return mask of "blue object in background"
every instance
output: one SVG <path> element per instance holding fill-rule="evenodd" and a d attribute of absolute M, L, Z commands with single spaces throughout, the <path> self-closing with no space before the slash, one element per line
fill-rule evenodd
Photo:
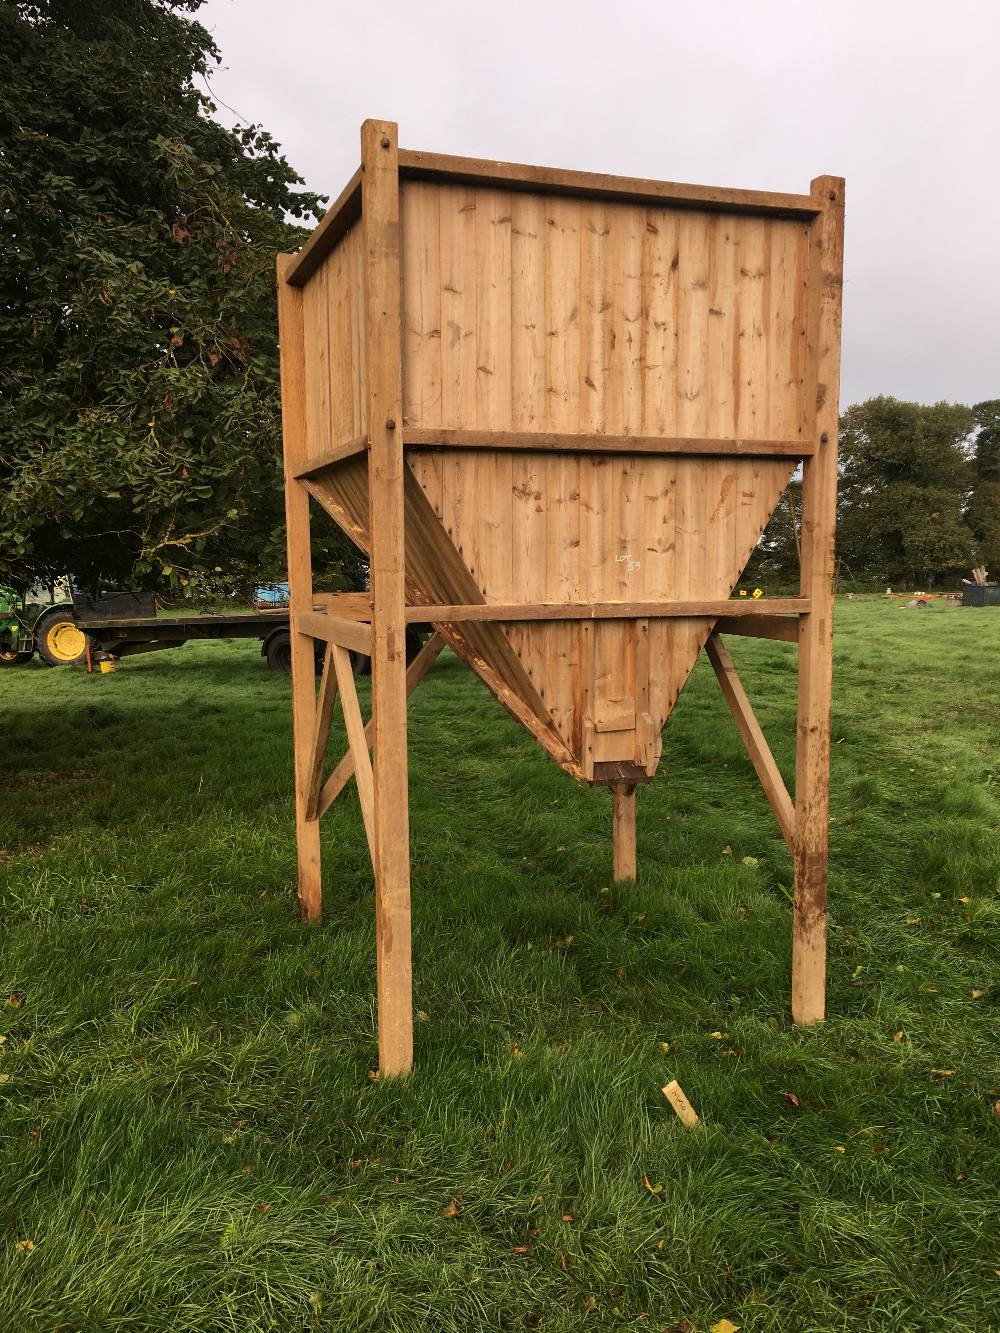
<path fill-rule="evenodd" d="M 289 599 L 289 586 L 287 582 L 256 588 L 255 593 L 255 599 L 259 605 L 280 607 L 288 605 Z"/>

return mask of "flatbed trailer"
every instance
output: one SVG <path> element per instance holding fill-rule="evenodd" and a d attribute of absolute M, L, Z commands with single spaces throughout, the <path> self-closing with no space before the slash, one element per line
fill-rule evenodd
<path fill-rule="evenodd" d="M 272 670 L 290 670 L 289 612 L 287 608 L 220 614 L 211 613 L 167 616 L 150 615 L 128 616 L 111 612 L 101 613 L 96 607 L 78 607 L 74 615 L 75 623 L 88 637 L 92 651 L 103 652 L 118 657 L 179 647 L 191 640 L 218 639 L 259 639 L 262 643 L 261 652 Z"/>
<path fill-rule="evenodd" d="M 191 640 L 252 638 L 261 639 L 261 652 L 271 670 L 288 672 L 291 668 L 290 622 L 288 607 L 221 614 L 155 615 L 152 611 L 155 603 L 150 595 L 122 593 L 94 601 L 81 597 L 74 598 L 72 621 L 87 637 L 91 652 L 102 652 L 118 657 L 179 647 Z M 406 639 L 407 661 L 418 653 L 430 626 L 414 624 L 408 627 Z M 355 675 L 365 675 L 370 669 L 370 658 L 353 650 L 350 655 Z M 367 609 L 370 602 L 369 593 L 339 594 L 341 605 L 346 598 L 355 599 L 358 609 Z M 314 609 L 325 609 L 321 599 Z M 317 666 L 322 656 L 321 650 L 317 652 Z"/>

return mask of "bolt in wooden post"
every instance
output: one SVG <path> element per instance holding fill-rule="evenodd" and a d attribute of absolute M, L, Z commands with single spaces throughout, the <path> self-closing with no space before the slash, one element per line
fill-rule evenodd
<path fill-rule="evenodd" d="M 810 227 L 810 275 L 809 363 L 816 369 L 807 386 L 807 421 L 818 443 L 817 452 L 804 461 L 801 536 L 801 595 L 811 600 L 811 611 L 801 620 L 799 641 L 791 1015 L 796 1023 L 807 1024 L 824 1019 L 825 1003 L 830 728 L 832 684 L 833 577 L 836 506 L 842 269 L 843 263 L 844 184 L 841 178 L 819 177 L 811 183 L 811 192 L 823 208 Z"/>
<path fill-rule="evenodd" d="M 613 786 L 613 877 L 615 882 L 635 879 L 637 867 L 636 850 L 636 788 L 633 784 L 617 783 Z"/>
<path fill-rule="evenodd" d="M 372 704 L 374 727 L 374 808 L 379 1064 L 383 1077 L 407 1073 L 412 1067 L 413 1030 L 407 762 L 403 442 L 396 423 L 402 420 L 402 372 L 398 142 L 396 124 L 366 121 L 361 133 L 364 294 L 367 424 L 370 447 L 368 458 L 371 588 L 372 596 Z"/>
<path fill-rule="evenodd" d="M 322 913 L 320 834 L 318 817 L 309 818 L 307 809 L 312 771 L 311 757 L 316 726 L 316 689 L 313 639 L 296 631 L 296 615 L 310 610 L 312 598 L 309 498 L 305 489 L 294 477 L 295 468 L 306 461 L 305 350 L 302 290 L 285 282 L 285 275 L 293 256 L 278 255 L 277 278 L 288 566 L 292 668 L 291 672 L 297 859 L 297 886 L 300 915 L 308 922 L 320 922 Z"/>

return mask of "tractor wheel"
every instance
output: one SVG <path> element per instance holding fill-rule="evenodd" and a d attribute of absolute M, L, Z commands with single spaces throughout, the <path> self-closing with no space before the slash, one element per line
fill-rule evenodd
<path fill-rule="evenodd" d="M 35 629 L 36 642 L 39 655 L 48 666 L 73 665 L 86 661 L 87 636 L 76 624 L 70 611 L 60 608 L 47 613 L 41 617 Z"/>
<path fill-rule="evenodd" d="M 19 651 L 8 647 L 0 647 L 0 668 L 5 667 L 11 667 L 25 664 L 30 661 L 33 654 L 30 652 Z"/>

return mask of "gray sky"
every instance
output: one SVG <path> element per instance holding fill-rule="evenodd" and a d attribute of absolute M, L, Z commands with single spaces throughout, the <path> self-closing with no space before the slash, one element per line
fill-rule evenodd
<path fill-rule="evenodd" d="M 360 123 L 367 117 L 397 120 L 403 147 L 687 182 L 804 192 L 816 174 L 844 175 L 847 181 L 843 405 L 882 392 L 922 401 L 1000 398 L 1000 7 L 996 0 L 677 0 L 598 2 L 594 0 L 383 0 L 377 4 L 308 0 L 209 0 L 198 17 L 215 35 L 225 66 L 210 80 L 217 97 L 273 134 L 310 187 L 334 198 L 358 163 Z"/>

